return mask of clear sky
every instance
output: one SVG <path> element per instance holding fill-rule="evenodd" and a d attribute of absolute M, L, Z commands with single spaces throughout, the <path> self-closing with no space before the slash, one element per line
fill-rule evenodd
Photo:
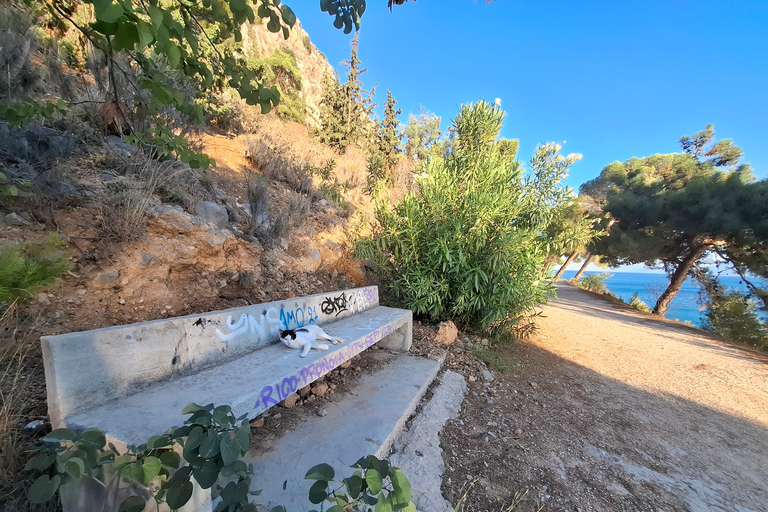
<path fill-rule="evenodd" d="M 679 137 L 695 133 L 713 122 L 718 138 L 730 138 L 740 145 L 759 178 L 768 176 L 768 0 L 746 1 L 674 0 L 598 0 L 496 0 L 488 4 L 483 0 L 418 0 L 388 11 L 385 0 L 368 0 L 360 34 L 360 59 L 368 70 L 362 77 L 366 88 L 378 83 L 376 100 L 381 103 L 390 89 L 403 111 L 400 120 L 405 122 L 409 112 L 418 113 L 420 105 L 442 117 L 445 129 L 462 103 L 500 98 L 508 116 L 501 136 L 520 139 L 519 159 L 527 161 L 538 143 L 567 141 L 563 151 L 584 154 L 565 183 L 574 188 L 594 177 L 610 162 L 653 154 L 679 151 Z M 286 0 L 330 63 L 344 72 L 339 63 L 349 55 L 349 36 L 333 28 L 331 17 L 320 11 L 318 0 Z"/>

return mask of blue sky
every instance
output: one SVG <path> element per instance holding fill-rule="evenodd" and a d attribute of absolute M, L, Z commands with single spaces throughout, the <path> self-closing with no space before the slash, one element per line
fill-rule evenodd
<path fill-rule="evenodd" d="M 408 112 L 417 113 L 421 105 L 443 118 L 444 129 L 463 103 L 500 98 L 508 116 L 501 136 L 520 139 L 519 159 L 528 161 L 537 143 L 566 141 L 563 152 L 583 153 L 583 160 L 574 165 L 566 183 L 573 188 L 594 177 L 610 162 L 658 153 L 679 151 L 678 138 L 701 130 L 712 122 L 719 138 L 730 138 L 741 146 L 760 179 L 768 175 L 768 1 L 612 1 L 496 0 L 487 5 L 484 0 L 420 0 L 396 8 L 390 13 L 384 0 L 369 0 L 360 35 L 360 58 L 368 71 L 362 76 L 366 88 L 378 82 L 377 101 L 381 103 L 390 89 L 403 111 L 400 121 L 406 121 Z M 318 0 L 287 0 L 316 45 L 336 68 L 349 54 L 349 36 L 332 28 L 332 18 L 319 10 Z"/>

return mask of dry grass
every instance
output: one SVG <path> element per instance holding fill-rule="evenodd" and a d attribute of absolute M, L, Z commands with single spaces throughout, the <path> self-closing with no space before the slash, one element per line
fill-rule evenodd
<path fill-rule="evenodd" d="M 114 182 L 112 193 L 103 200 L 102 213 L 102 232 L 110 239 L 117 242 L 125 242 L 138 240 L 144 235 L 148 212 L 154 200 L 154 195 L 161 189 L 178 181 L 178 176 L 184 172 L 184 167 L 178 167 L 174 161 L 168 161 L 160 162 L 152 158 L 145 158 L 139 155 L 132 161 L 128 173 L 133 179 Z"/>
<path fill-rule="evenodd" d="M 23 476 L 23 468 L 27 458 L 24 452 L 24 445 L 32 440 L 30 436 L 23 431 L 23 427 L 30 421 L 37 419 L 45 419 L 44 375 L 39 348 L 39 327 L 43 320 L 38 317 L 23 317 L 14 303 L 0 315 L 0 510 L 55 510 L 59 507 L 57 503 L 41 506 L 36 506 L 26 503 L 25 494 L 32 480 Z"/>

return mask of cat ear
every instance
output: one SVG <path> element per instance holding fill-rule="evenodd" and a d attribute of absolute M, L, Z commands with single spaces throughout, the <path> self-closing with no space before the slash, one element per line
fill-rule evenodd
<path fill-rule="evenodd" d="M 279 336 L 282 337 L 285 335 L 286 331 L 281 329 L 279 329 Z"/>

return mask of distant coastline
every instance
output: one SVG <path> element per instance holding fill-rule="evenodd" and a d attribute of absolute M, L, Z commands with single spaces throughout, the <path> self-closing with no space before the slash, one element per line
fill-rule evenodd
<path fill-rule="evenodd" d="M 623 300 L 628 301 L 633 294 L 637 293 L 642 300 L 652 308 L 655 303 L 656 299 L 668 284 L 668 276 L 662 272 L 628 272 L 608 269 L 596 271 L 588 271 L 584 274 L 597 274 L 605 272 L 613 275 L 604 282 L 608 289 Z M 705 300 L 701 293 L 701 288 L 694 279 L 688 278 L 678 294 L 673 300 L 665 317 L 683 322 L 689 321 L 695 326 L 700 327 L 704 318 Z M 746 292 L 746 287 L 738 276 L 721 276 L 720 280 L 726 286 Z M 577 270 L 569 270 L 564 273 L 563 278 L 569 280 L 576 274 Z"/>

